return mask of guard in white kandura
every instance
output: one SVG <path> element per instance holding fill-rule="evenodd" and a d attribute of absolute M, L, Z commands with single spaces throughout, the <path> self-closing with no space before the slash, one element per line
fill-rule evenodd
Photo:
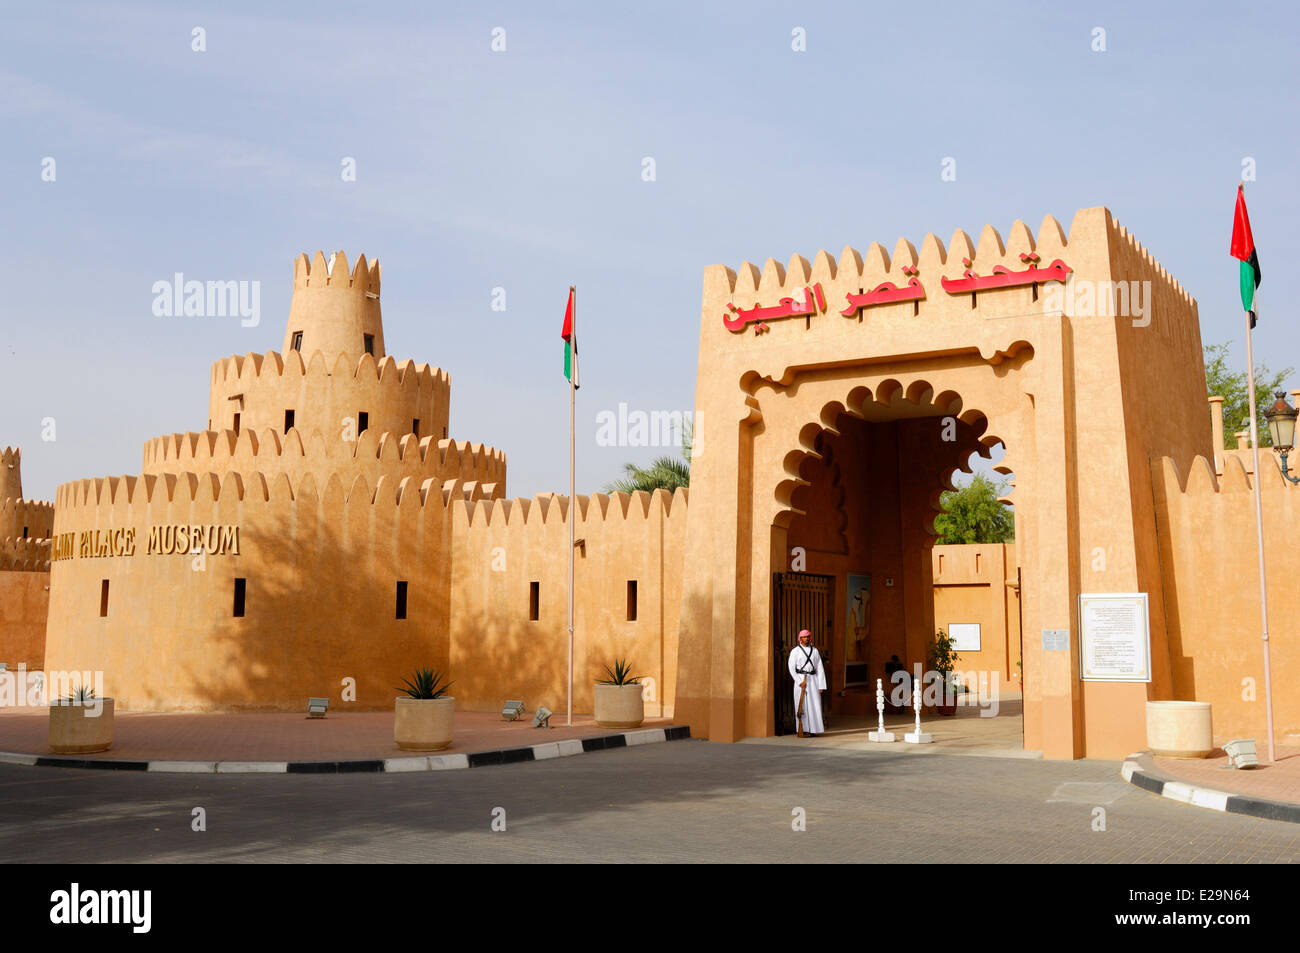
<path fill-rule="evenodd" d="M 824 669 L 818 650 L 811 644 L 811 633 L 805 629 L 798 633 L 798 644 L 792 649 L 788 662 L 788 668 L 794 681 L 793 688 L 798 734 L 818 735 L 824 732 L 821 697 L 820 693 L 827 687 Z"/>

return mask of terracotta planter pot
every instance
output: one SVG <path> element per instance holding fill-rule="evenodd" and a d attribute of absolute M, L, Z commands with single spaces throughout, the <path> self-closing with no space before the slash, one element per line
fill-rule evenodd
<path fill-rule="evenodd" d="M 599 726 L 609 728 L 634 728 L 640 726 L 644 719 L 644 704 L 642 698 L 643 687 L 640 683 L 620 686 L 596 684 L 594 696 L 595 720 Z"/>
<path fill-rule="evenodd" d="M 74 705 L 51 704 L 49 711 L 49 746 L 56 754 L 83 754 L 108 750 L 113 742 L 114 702 L 113 698 L 95 699 L 96 704 Z"/>
<path fill-rule="evenodd" d="M 1213 751 L 1211 705 L 1207 702 L 1177 701 L 1147 701 L 1146 706 L 1147 744 L 1155 755 L 1190 759 L 1207 757 Z"/>
<path fill-rule="evenodd" d="M 394 739 L 400 749 L 416 751 L 432 751 L 444 749 L 452 743 L 455 698 L 447 697 L 435 699 L 417 699 L 406 697 L 397 697 L 395 704 Z"/>

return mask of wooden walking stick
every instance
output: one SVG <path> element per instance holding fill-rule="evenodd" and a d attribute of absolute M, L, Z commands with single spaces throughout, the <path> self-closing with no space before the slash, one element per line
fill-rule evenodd
<path fill-rule="evenodd" d="M 806 737 L 804 731 L 804 701 L 806 693 L 808 676 L 805 674 L 803 679 L 796 716 L 797 720 L 797 737 L 802 738 Z"/>

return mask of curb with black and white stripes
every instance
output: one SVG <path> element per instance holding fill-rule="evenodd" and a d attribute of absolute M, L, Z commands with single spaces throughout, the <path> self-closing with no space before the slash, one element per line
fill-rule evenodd
<path fill-rule="evenodd" d="M 1133 754 L 1126 759 L 1121 768 L 1121 775 L 1128 782 L 1149 792 L 1175 801 L 1222 812 L 1300 824 L 1300 805 L 1224 792 L 1158 776 L 1148 764 L 1143 764 L 1146 754 Z"/>
<path fill-rule="evenodd" d="M 515 748 L 488 751 L 345 761 L 269 762 L 245 761 L 134 761 L 99 758 L 60 757 L 18 753 L 0 752 L 0 763 L 18 764 L 41 767 L 58 767 L 163 773 L 233 774 L 264 773 L 280 774 L 401 773 L 448 770 L 546 760 L 612 748 L 629 747 L 660 742 L 690 739 L 690 726 L 671 726 L 553 742 Z"/>

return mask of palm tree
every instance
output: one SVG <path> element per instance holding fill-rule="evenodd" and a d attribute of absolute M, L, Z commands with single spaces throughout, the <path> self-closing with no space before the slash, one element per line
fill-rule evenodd
<path fill-rule="evenodd" d="M 649 466 L 644 468 L 632 463 L 624 464 L 624 478 L 607 484 L 604 489 L 605 493 L 621 492 L 631 494 L 642 490 L 649 492 L 662 488 L 671 493 L 679 487 L 689 487 L 691 462 L 693 446 L 693 422 L 688 418 L 683 424 L 681 435 L 683 460 L 665 456 L 655 459 Z"/>
<path fill-rule="evenodd" d="M 642 490 L 650 492 L 662 487 L 670 492 L 679 487 L 688 487 L 690 480 L 690 464 L 685 460 L 664 456 L 656 459 L 647 467 L 641 467 L 633 463 L 624 464 L 624 478 L 608 483 L 604 492 L 621 492 L 631 494 Z"/>
<path fill-rule="evenodd" d="M 681 460 L 662 455 L 647 467 L 640 467 L 633 463 L 623 463 L 623 480 L 617 480 L 603 486 L 606 493 L 634 493 L 638 490 L 645 490 L 648 494 L 662 488 L 670 493 L 681 486 L 690 486 L 690 455 L 695 445 L 695 430 L 693 421 L 686 417 L 681 426 Z"/>

